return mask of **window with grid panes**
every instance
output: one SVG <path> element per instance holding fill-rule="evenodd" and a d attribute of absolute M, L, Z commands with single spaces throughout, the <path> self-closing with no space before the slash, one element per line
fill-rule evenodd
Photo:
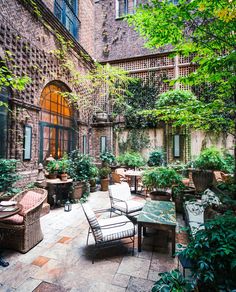
<path fill-rule="evenodd" d="M 40 152 L 39 150 L 40 161 L 44 161 L 50 154 L 57 159 L 62 157 L 64 153 L 69 153 L 73 148 L 73 138 L 74 134 L 73 123 L 72 110 L 65 99 L 60 93 L 66 90 L 64 86 L 59 84 L 49 83 L 44 89 L 41 95 L 40 100 L 41 111 L 40 114 Z"/>
<path fill-rule="evenodd" d="M 77 40 L 78 38 L 79 23 L 78 14 L 78 0 L 55 0 L 54 5 L 54 13 L 55 15 L 66 28 Z"/>
<path fill-rule="evenodd" d="M 129 14 L 133 14 L 135 10 L 136 6 L 136 0 L 116 0 L 116 18 L 120 18 L 121 17 Z"/>

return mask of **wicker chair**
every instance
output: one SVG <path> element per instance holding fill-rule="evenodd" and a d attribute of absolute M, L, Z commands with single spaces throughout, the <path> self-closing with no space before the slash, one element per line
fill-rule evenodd
<path fill-rule="evenodd" d="M 37 188 L 33 188 L 35 189 L 25 190 L 14 196 L 11 200 L 17 201 L 19 203 L 23 206 L 22 210 L 17 214 L 10 217 L 5 218 L 0 221 L 0 244 L 1 248 L 5 248 L 12 249 L 25 253 L 31 249 L 43 239 L 43 236 L 40 224 L 40 215 L 43 203 L 47 197 L 47 191 L 43 189 Z"/>

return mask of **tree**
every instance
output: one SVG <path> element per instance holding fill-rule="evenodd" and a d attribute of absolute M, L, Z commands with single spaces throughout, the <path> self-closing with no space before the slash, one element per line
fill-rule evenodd
<path fill-rule="evenodd" d="M 166 0 L 161 1 L 157 0 L 151 0 L 146 4 L 139 7 L 134 15 L 129 17 L 128 21 L 130 25 L 134 25 L 136 30 L 145 38 L 147 47 L 160 47 L 168 45 L 172 46 L 174 55 L 182 55 L 192 57 L 192 63 L 196 65 L 196 70 L 187 76 L 178 79 L 178 82 L 190 85 L 194 87 L 203 86 L 209 89 L 203 91 L 199 99 L 194 100 L 170 107 L 162 112 L 154 110 L 152 113 L 160 118 L 160 115 L 165 118 L 170 112 L 175 120 L 180 123 L 184 121 L 185 125 L 193 126 L 194 123 L 196 128 L 206 130 L 210 127 L 216 131 L 225 131 L 232 134 L 236 137 L 236 41 L 235 26 L 236 28 L 236 6 L 234 1 L 230 0 L 214 0 L 210 1 L 206 0 L 182 0 L 176 5 Z M 209 98 L 209 91 L 214 93 Z M 174 114 L 176 110 L 181 114 Z M 236 147 L 234 151 L 236 158 Z"/>

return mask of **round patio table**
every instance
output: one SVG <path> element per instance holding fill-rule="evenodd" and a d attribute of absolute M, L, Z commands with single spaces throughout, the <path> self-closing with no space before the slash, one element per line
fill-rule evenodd
<path fill-rule="evenodd" d="M 134 177 L 134 191 L 132 192 L 137 193 L 137 178 L 140 178 L 143 172 L 144 171 L 132 170 L 128 170 L 125 172 L 125 176 L 132 177 L 130 178 Z"/>
<path fill-rule="evenodd" d="M 17 205 L 7 206 L 0 206 L 0 220 L 5 218 L 9 217 L 18 213 L 22 210 L 22 205 L 20 204 L 15 204 Z M 9 262 L 5 261 L 0 255 L 0 266 L 7 267 L 9 264 Z M 3 236 L 0 232 L 0 237 Z"/>

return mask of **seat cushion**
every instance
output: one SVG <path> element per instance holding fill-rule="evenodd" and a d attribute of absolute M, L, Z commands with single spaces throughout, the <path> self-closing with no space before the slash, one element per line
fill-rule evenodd
<path fill-rule="evenodd" d="M 36 192 L 32 191 L 27 191 L 24 195 L 22 199 L 19 202 L 22 206 L 23 207 L 21 211 L 20 210 L 19 215 L 23 215 L 24 216 L 27 211 L 37 205 L 38 202 L 41 201 L 42 197 L 42 195 Z"/>
<path fill-rule="evenodd" d="M 187 201 L 185 204 L 186 214 L 190 229 L 193 237 L 197 231 L 201 229 L 204 229 L 204 226 L 202 225 L 204 222 L 204 208 L 201 202 L 193 201 Z"/>
<path fill-rule="evenodd" d="M 1 222 L 4 222 L 6 224 L 18 225 L 22 225 L 23 224 L 23 220 L 24 220 L 23 216 L 19 215 L 20 214 L 16 214 L 14 215 L 13 215 L 9 217 L 1 219 Z"/>
<path fill-rule="evenodd" d="M 112 207 L 124 213 L 130 213 L 138 211 L 143 209 L 144 203 L 138 200 L 130 199 L 132 200 L 128 200 L 125 202 L 115 202 Z"/>
<path fill-rule="evenodd" d="M 135 235 L 135 230 L 134 225 L 126 216 L 122 215 L 123 216 L 118 216 L 110 218 L 104 219 L 99 219 L 99 223 L 101 227 L 103 236 L 103 241 L 108 241 L 121 239 L 127 237 L 131 237 Z"/>
<path fill-rule="evenodd" d="M 206 208 L 208 206 L 215 205 L 217 206 L 221 204 L 219 197 L 212 191 L 210 189 L 206 189 L 203 194 L 201 198 L 202 205 Z"/>

